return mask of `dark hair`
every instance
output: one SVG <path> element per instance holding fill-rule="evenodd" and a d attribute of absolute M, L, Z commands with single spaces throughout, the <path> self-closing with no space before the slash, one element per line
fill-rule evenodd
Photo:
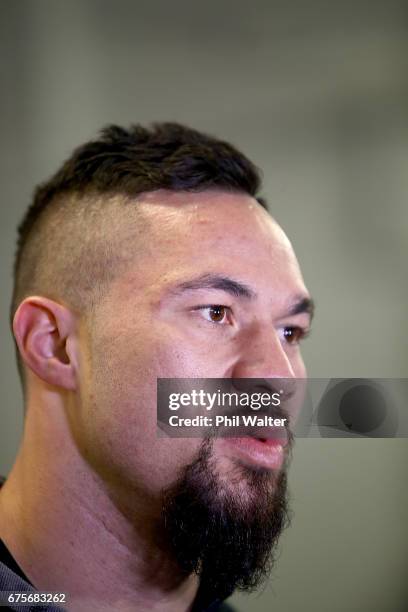
<path fill-rule="evenodd" d="M 90 141 L 77 148 L 54 175 L 35 190 L 34 198 L 18 228 L 18 239 L 14 265 L 14 289 L 11 307 L 11 321 L 21 300 L 34 288 L 38 290 L 33 278 L 41 274 L 40 269 L 53 258 L 46 257 L 44 244 L 50 239 L 45 229 L 48 215 L 64 205 L 64 216 L 57 221 L 63 226 L 70 214 L 76 212 L 76 207 L 87 205 L 89 195 L 124 195 L 132 198 L 142 193 L 163 189 L 174 191 L 203 191 L 214 188 L 245 193 L 257 199 L 260 204 L 266 208 L 265 201 L 257 196 L 261 183 L 259 171 L 250 160 L 230 144 L 176 123 L 156 123 L 149 129 L 136 124 L 128 129 L 113 125 L 104 128 L 98 139 Z"/>

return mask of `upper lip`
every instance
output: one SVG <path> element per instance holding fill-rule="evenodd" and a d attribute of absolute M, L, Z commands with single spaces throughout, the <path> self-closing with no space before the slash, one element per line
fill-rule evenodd
<path fill-rule="evenodd" d="M 280 443 L 284 446 L 288 443 L 290 437 L 287 428 L 283 427 L 279 427 L 273 428 L 269 427 L 256 427 L 250 429 L 247 433 L 248 436 L 264 441 L 269 440 L 275 440 Z"/>

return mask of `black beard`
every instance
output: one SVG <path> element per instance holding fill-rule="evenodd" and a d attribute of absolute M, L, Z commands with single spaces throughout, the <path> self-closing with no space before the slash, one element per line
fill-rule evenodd
<path fill-rule="evenodd" d="M 185 576 L 194 572 L 200 577 L 200 585 L 193 610 L 200 610 L 216 599 L 225 599 L 236 589 L 249 592 L 257 588 L 270 573 L 279 536 L 289 522 L 286 488 L 287 482 L 285 469 L 276 474 L 266 470 L 238 463 L 224 485 L 221 477 L 217 475 L 215 462 L 212 456 L 212 441 L 205 440 L 197 457 L 186 469 L 177 482 L 164 492 L 163 514 L 164 526 L 172 553 Z"/>

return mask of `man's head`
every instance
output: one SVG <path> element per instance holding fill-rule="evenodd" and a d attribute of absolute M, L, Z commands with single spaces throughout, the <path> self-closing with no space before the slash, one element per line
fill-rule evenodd
<path fill-rule="evenodd" d="M 252 163 L 231 146 L 176 124 L 160 124 L 150 131 L 139 127 L 127 131 L 113 126 L 103 132 L 101 139 L 79 148 L 50 181 L 37 190 L 35 200 L 21 226 L 15 271 L 16 279 L 12 308 L 15 338 L 24 364 L 27 410 L 42 403 L 43 418 L 47 418 L 47 405 L 58 405 L 82 459 L 107 486 L 115 502 L 128 517 L 145 510 L 156 523 L 161 545 L 166 541 L 183 571 L 197 571 L 214 595 L 249 586 L 266 570 L 268 554 L 285 522 L 285 450 L 272 466 L 265 464 L 260 455 L 226 439 L 206 440 L 156 437 L 156 378 L 302 378 L 306 375 L 298 343 L 310 325 L 310 302 L 291 244 L 258 198 L 259 176 Z M 223 588 L 213 575 L 220 575 L 223 557 L 232 569 L 223 576 Z"/>

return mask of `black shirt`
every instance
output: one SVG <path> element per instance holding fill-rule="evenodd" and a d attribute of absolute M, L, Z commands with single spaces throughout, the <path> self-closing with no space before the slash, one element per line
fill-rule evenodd
<path fill-rule="evenodd" d="M 3 563 L 15 573 L 32 586 L 33 586 L 27 577 L 20 568 L 2 540 L 0 538 L 0 562 Z"/>

